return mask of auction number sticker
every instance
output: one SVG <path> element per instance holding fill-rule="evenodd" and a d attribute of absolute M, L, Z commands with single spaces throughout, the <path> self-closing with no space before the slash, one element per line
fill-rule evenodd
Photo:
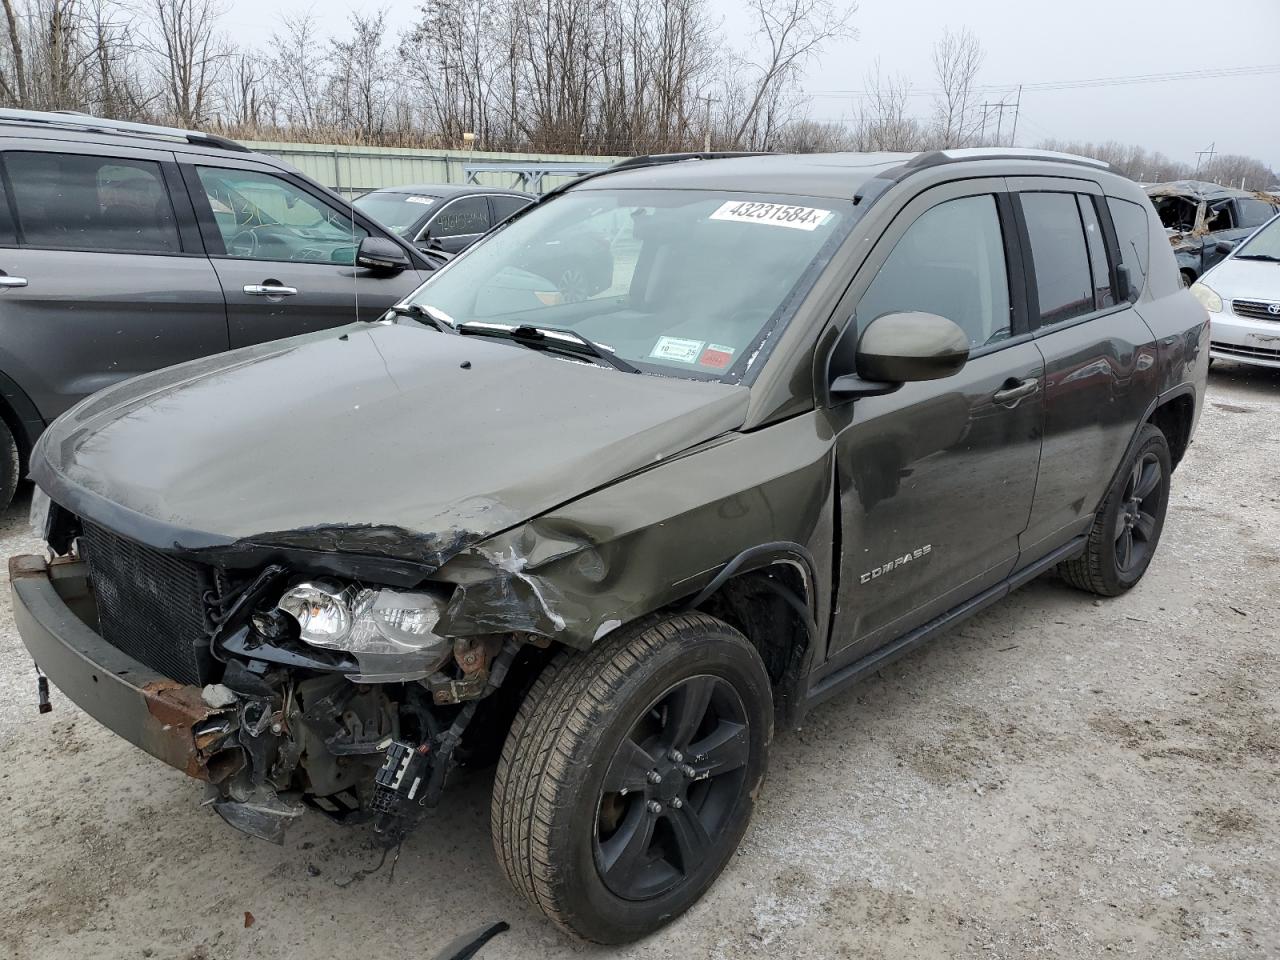
<path fill-rule="evenodd" d="M 832 216 L 831 210 L 769 202 L 729 201 L 720 206 L 709 218 L 715 220 L 757 223 L 810 231 L 826 223 Z"/>
<path fill-rule="evenodd" d="M 662 336 L 657 341 L 649 356 L 653 358 L 692 364 L 696 362 L 704 346 L 705 341 Z"/>
<path fill-rule="evenodd" d="M 405 198 L 406 202 L 425 205 L 430 205 L 436 202 L 436 198 L 418 195 L 410 195 Z"/>

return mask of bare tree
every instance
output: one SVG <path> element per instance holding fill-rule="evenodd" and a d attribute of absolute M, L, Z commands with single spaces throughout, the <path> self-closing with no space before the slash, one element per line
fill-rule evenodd
<path fill-rule="evenodd" d="M 976 124 L 972 115 L 975 97 L 974 83 L 985 56 L 976 36 L 965 27 L 956 33 L 947 28 L 933 47 L 933 60 L 935 76 L 941 91 L 935 100 L 935 108 L 937 131 L 941 147 L 967 146 L 976 136 Z"/>
<path fill-rule="evenodd" d="M 776 119 L 779 100 L 811 60 L 819 55 L 827 42 L 857 36 L 850 22 L 857 8 L 852 2 L 841 6 L 832 0 L 748 0 L 746 5 L 755 20 L 757 34 L 765 46 L 765 57 L 759 64 L 748 61 L 744 64 L 758 74 L 730 139 L 734 145 L 766 144 Z"/>
<path fill-rule="evenodd" d="M 173 121 L 181 125 L 192 125 L 205 122 L 212 111 L 214 92 L 220 81 L 231 52 L 216 31 L 217 22 L 222 12 L 215 0 L 151 0 L 150 12 L 152 33 L 148 41 L 148 48 L 161 81 L 166 110 Z"/>

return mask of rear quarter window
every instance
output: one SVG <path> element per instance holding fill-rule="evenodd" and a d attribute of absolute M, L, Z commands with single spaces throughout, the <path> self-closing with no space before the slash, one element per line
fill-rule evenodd
<path fill-rule="evenodd" d="M 1137 204 L 1109 196 L 1107 202 L 1114 225 L 1122 263 L 1127 267 L 1130 280 L 1130 300 L 1136 300 L 1144 287 L 1148 269 L 1149 245 L 1149 221 L 1146 209 Z"/>

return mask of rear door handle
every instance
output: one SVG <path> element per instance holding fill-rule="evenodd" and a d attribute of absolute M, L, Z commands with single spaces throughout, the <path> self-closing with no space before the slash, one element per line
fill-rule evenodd
<path fill-rule="evenodd" d="M 1030 378 L 1022 381 L 1008 380 L 1000 391 L 995 392 L 993 398 L 996 403 L 1012 406 L 1022 399 L 1035 393 L 1039 386 L 1039 378 Z"/>
<path fill-rule="evenodd" d="M 25 287 L 29 284 L 26 278 L 10 276 L 0 276 L 0 287 Z"/>
<path fill-rule="evenodd" d="M 254 296 L 277 297 L 293 296 L 298 294 L 298 288 L 274 283 L 264 283 L 262 284 L 247 284 L 243 286 L 243 292 L 247 295 Z"/>

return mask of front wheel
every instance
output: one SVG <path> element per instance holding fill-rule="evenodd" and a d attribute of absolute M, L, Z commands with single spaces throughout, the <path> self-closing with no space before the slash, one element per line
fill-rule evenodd
<path fill-rule="evenodd" d="M 616 631 L 588 653 L 563 652 L 548 665 L 527 695 L 505 744 L 494 787 L 491 828 L 498 857 L 511 884 L 563 930 L 599 943 L 625 943 L 646 935 L 681 914 L 701 896 L 727 864 L 746 829 L 765 769 L 772 728 L 771 684 L 758 654 L 742 635 L 715 618 L 695 613 L 670 616 Z"/>
<path fill-rule="evenodd" d="M 1079 588 L 1104 596 L 1116 596 L 1128 590 L 1141 579 L 1150 563 L 1160 538 L 1168 503 L 1172 465 L 1167 440 L 1159 428 L 1149 423 L 1143 426 L 1135 449 L 1099 509 L 1082 554 L 1059 565 L 1059 571 L 1064 580 Z"/>

